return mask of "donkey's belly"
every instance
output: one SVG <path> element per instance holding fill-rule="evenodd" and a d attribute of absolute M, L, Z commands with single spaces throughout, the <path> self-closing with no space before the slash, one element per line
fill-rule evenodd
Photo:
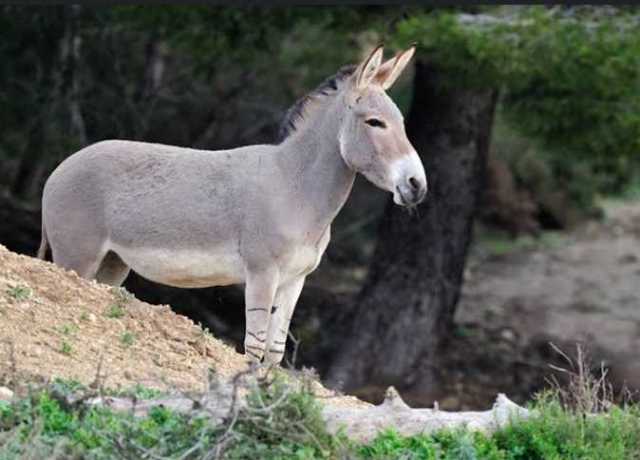
<path fill-rule="evenodd" d="M 113 250 L 138 274 L 152 281 L 167 285 L 184 288 L 197 288 L 235 284 L 244 282 L 244 266 L 239 255 L 231 250 L 226 251 L 222 248 L 217 248 L 213 251 L 185 250 L 174 250 L 150 248 L 124 248 L 113 245 Z"/>

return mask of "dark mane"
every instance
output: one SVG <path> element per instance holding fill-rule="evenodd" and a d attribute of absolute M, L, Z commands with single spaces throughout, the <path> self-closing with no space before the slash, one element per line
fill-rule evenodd
<path fill-rule="evenodd" d="M 347 65 L 340 68 L 336 74 L 328 78 L 312 91 L 299 99 L 287 110 L 280 124 L 278 132 L 278 143 L 282 142 L 294 132 L 296 131 L 298 125 L 304 118 L 304 110 L 308 103 L 313 99 L 319 96 L 327 96 L 335 94 L 338 90 L 341 83 L 354 73 L 356 65 Z"/>

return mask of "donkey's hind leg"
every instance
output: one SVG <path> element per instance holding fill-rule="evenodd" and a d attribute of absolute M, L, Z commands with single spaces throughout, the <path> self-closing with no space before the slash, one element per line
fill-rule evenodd
<path fill-rule="evenodd" d="M 52 259 L 55 264 L 67 270 L 73 270 L 81 277 L 88 279 L 94 279 L 104 256 L 104 250 L 96 249 L 89 251 L 76 246 L 69 245 L 68 247 L 63 247 L 52 242 L 51 246 L 52 254 Z"/>
<path fill-rule="evenodd" d="M 113 251 L 108 251 L 102 260 L 96 275 L 96 279 L 98 282 L 108 284 L 114 286 L 120 286 L 128 276 L 130 269 L 128 265 Z"/>

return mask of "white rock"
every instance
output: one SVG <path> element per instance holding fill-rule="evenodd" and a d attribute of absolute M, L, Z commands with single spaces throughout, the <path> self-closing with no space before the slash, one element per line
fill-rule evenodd
<path fill-rule="evenodd" d="M 42 355 L 42 349 L 39 347 L 34 347 L 30 350 L 29 355 L 34 357 L 38 357 Z"/>
<path fill-rule="evenodd" d="M 13 398 L 14 394 L 9 388 L 5 387 L 0 387 L 0 400 L 6 401 L 10 401 Z"/>

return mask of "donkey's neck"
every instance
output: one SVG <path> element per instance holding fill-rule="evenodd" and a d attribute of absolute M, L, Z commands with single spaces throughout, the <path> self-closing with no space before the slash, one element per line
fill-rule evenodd
<path fill-rule="evenodd" d="M 323 232 L 336 216 L 348 198 L 355 179 L 355 172 L 347 166 L 341 155 L 338 136 L 343 110 L 339 96 L 324 107 L 316 107 L 303 122 L 299 131 L 295 132 L 281 144 L 282 150 L 282 167 L 290 178 L 294 193 L 293 199 L 301 210 L 300 215 L 307 219 L 309 224 Z"/>

